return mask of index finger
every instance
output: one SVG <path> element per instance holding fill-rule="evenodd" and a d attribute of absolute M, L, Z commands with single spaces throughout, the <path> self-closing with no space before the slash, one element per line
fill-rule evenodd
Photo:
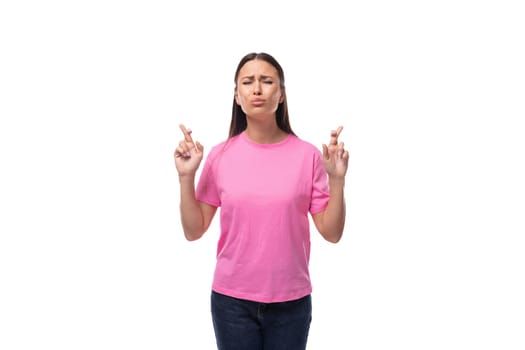
<path fill-rule="evenodd" d="M 182 132 L 183 132 L 185 141 L 188 142 L 194 143 L 194 142 L 191 136 L 191 130 L 187 129 L 183 124 L 180 124 L 179 127 Z"/>
<path fill-rule="evenodd" d="M 337 145 L 338 141 L 338 138 L 343 128 L 343 126 L 339 126 L 336 131 L 332 130 L 331 135 L 330 144 L 332 144 Z"/>

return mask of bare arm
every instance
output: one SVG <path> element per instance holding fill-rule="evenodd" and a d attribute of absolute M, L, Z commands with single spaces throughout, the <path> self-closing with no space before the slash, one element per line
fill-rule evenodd
<path fill-rule="evenodd" d="M 217 208 L 199 201 L 195 197 L 195 185 L 194 176 L 183 177 L 179 176 L 180 188 L 180 212 L 183 229 L 186 239 L 190 241 L 198 239 L 206 232 L 213 218 Z"/>
<path fill-rule="evenodd" d="M 184 140 L 180 141 L 174 153 L 175 163 L 179 175 L 180 191 L 180 207 L 181 221 L 186 239 L 192 241 L 200 238 L 207 230 L 212 220 L 217 208 L 213 206 L 198 201 L 195 196 L 195 175 L 203 157 L 203 147 L 198 141 L 194 142 L 191 136 L 191 130 L 184 127 L 184 125 L 179 125 L 184 135 Z"/>
<path fill-rule="evenodd" d="M 323 162 L 329 178 L 330 198 L 327 206 L 324 211 L 311 215 L 317 229 L 326 240 L 336 244 L 341 239 L 345 224 L 346 210 L 344 194 L 345 177 L 348 166 L 348 162 L 349 156 L 348 151 L 344 150 L 344 143 L 338 141 L 339 134 L 342 130 L 341 126 L 335 131 L 331 131 L 331 139 L 329 145 L 323 145 Z"/>
<path fill-rule="evenodd" d="M 312 215 L 313 220 L 316 227 L 323 237 L 323 238 L 332 243 L 336 243 L 341 239 L 343 232 L 345 223 L 346 209 L 344 195 L 344 179 L 340 181 L 329 179 L 330 187 L 330 199 L 325 210 Z"/>

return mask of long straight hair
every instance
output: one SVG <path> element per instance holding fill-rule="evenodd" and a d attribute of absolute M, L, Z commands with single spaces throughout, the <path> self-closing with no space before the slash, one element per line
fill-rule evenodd
<path fill-rule="evenodd" d="M 239 73 L 242 67 L 249 61 L 257 59 L 262 60 L 272 65 L 277 70 L 280 86 L 284 96 L 283 101 L 279 104 L 275 114 L 277 125 L 280 129 L 289 134 L 295 135 L 290 125 L 285 87 L 284 71 L 281 66 L 274 57 L 264 52 L 257 53 L 253 52 L 246 55 L 241 59 L 237 67 L 234 78 L 235 88 L 237 90 L 237 81 Z M 229 133 L 229 139 L 243 132 L 247 127 L 247 122 L 246 115 L 240 106 L 236 102 L 234 97 L 233 101 L 232 116 Z"/>

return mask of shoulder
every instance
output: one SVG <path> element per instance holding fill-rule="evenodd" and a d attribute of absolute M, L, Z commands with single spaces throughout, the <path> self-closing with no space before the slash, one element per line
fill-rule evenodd
<path fill-rule="evenodd" d="M 310 142 L 302 139 L 299 137 L 294 135 L 290 135 L 291 139 L 291 140 L 290 144 L 299 149 L 307 153 L 316 154 L 320 154 L 321 152 L 319 148 L 314 145 Z"/>
<path fill-rule="evenodd" d="M 233 145 L 237 144 L 238 143 L 239 135 L 232 137 L 225 140 L 213 146 L 210 150 L 208 154 L 208 158 L 211 160 L 215 159 L 218 156 L 223 153 L 229 148 Z"/>

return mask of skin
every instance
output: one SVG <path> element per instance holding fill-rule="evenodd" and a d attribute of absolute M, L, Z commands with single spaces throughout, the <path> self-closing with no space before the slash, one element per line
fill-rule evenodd
<path fill-rule="evenodd" d="M 235 100 L 247 116 L 247 124 L 246 135 L 253 141 L 259 143 L 275 143 L 283 140 L 287 137 L 287 133 L 278 128 L 276 121 L 275 114 L 279 103 L 283 101 L 285 92 L 281 89 L 276 69 L 270 64 L 262 60 L 255 59 L 247 62 L 240 70 L 237 85 L 234 91 Z M 192 138 L 192 130 L 180 124 L 180 129 L 184 137 L 180 142 L 174 153 L 175 163 L 179 176 L 181 198 L 180 207 L 182 225 L 186 239 L 191 240 L 199 239 L 207 230 L 216 212 L 217 208 L 196 200 L 195 195 L 195 174 L 203 158 L 203 146 Z M 340 240 L 344 228 L 346 212 L 344 196 L 344 188 L 349 156 L 348 151 L 344 149 L 344 143 L 337 141 L 344 127 L 340 126 L 335 130 L 331 131 L 329 144 L 322 144 L 323 152 L 323 163 L 328 175 L 330 190 L 330 198 L 327 206 L 324 211 L 312 215 L 313 222 L 320 233 L 327 241 L 335 243 Z"/>

